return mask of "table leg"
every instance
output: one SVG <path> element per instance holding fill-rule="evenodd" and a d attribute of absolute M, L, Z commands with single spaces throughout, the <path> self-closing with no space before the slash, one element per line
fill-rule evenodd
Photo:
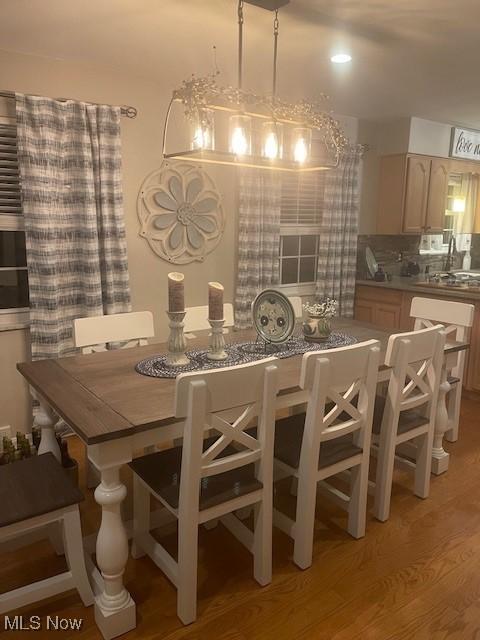
<path fill-rule="evenodd" d="M 442 369 L 441 380 L 439 388 L 433 445 L 432 456 L 432 474 L 439 475 L 448 470 L 449 462 L 449 454 L 443 449 L 443 440 L 445 433 L 450 429 L 450 423 L 447 405 L 447 396 L 451 389 L 451 385 L 448 381 L 447 369 L 445 365 Z"/>
<path fill-rule="evenodd" d="M 35 424 L 41 428 L 41 440 L 38 449 L 38 453 L 39 455 L 51 452 L 60 463 L 61 459 L 61 455 L 59 446 L 55 436 L 55 425 L 58 418 L 48 404 L 41 398 L 37 396 L 40 406 L 39 411 L 35 418 Z"/>
<path fill-rule="evenodd" d="M 128 539 L 121 515 L 121 504 L 126 496 L 127 491 L 120 479 L 120 467 L 131 459 L 131 455 L 126 438 L 121 440 L 94 446 L 89 448 L 89 455 L 94 461 L 101 474 L 101 481 L 95 492 L 95 499 L 102 509 L 102 518 L 96 544 L 96 561 L 104 581 L 104 590 L 96 597 L 95 610 L 95 620 L 104 637 L 108 640 L 136 628 L 136 609 L 135 604 L 123 583 L 123 576 L 128 557 Z"/>

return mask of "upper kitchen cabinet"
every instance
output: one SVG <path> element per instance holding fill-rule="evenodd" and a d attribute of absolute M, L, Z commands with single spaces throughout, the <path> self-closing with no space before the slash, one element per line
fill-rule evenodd
<path fill-rule="evenodd" d="M 385 156 L 381 159 L 379 197 L 379 205 L 377 217 L 377 234 L 410 234 L 443 233 L 450 166 L 450 160 L 418 155 L 402 155 Z"/>

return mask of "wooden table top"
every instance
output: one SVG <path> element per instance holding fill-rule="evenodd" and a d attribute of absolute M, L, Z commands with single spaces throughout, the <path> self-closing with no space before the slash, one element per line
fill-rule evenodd
<path fill-rule="evenodd" d="M 135 366 L 140 360 L 166 351 L 166 344 L 157 343 L 146 346 L 63 358 L 21 363 L 17 364 L 17 368 L 30 384 L 88 445 L 131 435 L 139 431 L 171 423 L 174 419 L 174 403 L 175 379 L 153 378 L 135 372 Z M 335 319 L 332 327 L 356 337 L 359 342 L 374 339 L 379 340 L 383 352 L 385 352 L 389 336 L 394 332 L 381 330 L 374 326 L 349 319 Z M 280 391 L 286 393 L 298 389 L 298 384 L 302 355 L 278 360 Z M 226 341 L 237 342 L 251 339 L 256 335 L 252 330 L 234 332 L 226 336 Z M 207 347 L 208 335 L 188 341 L 188 347 Z M 468 348 L 468 343 L 452 343 L 447 344 L 446 352 L 452 352 Z"/>

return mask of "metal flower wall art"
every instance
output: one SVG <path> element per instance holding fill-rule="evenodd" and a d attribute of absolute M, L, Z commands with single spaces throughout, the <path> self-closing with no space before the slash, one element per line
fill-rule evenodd
<path fill-rule="evenodd" d="M 168 162 L 150 174 L 143 183 L 137 200 L 137 209 L 140 226 L 140 236 L 146 239 L 153 251 L 160 257 L 173 264 L 186 264 L 193 261 L 202 261 L 218 244 L 224 231 L 225 221 L 221 197 L 212 178 L 201 167 L 187 163 Z"/>

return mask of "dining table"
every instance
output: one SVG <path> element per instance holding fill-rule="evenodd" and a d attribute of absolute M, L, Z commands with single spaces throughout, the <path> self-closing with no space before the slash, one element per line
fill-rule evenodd
<path fill-rule="evenodd" d="M 120 477 L 120 469 L 131 461 L 136 452 L 169 443 L 183 435 L 183 422 L 174 416 L 175 378 L 150 377 L 138 373 L 135 367 L 140 360 L 168 351 L 166 344 L 153 343 L 146 346 L 107 350 L 90 354 L 20 363 L 16 366 L 32 388 L 41 406 L 35 422 L 42 428 L 38 454 L 50 451 L 59 459 L 60 454 L 55 435 L 55 425 L 61 417 L 87 447 L 89 459 L 99 471 L 100 482 L 94 494 L 103 514 L 96 539 L 96 565 L 92 569 L 92 580 L 95 593 L 95 620 L 104 638 L 113 638 L 136 627 L 136 610 L 134 601 L 124 585 L 123 576 L 129 553 L 127 530 L 122 518 L 121 504 L 128 492 Z M 455 363 L 458 351 L 468 349 L 468 343 L 447 341 L 438 397 L 431 471 L 437 475 L 448 470 L 449 454 L 443 449 L 443 438 L 450 425 L 447 407 L 447 395 L 451 388 L 448 373 Z M 278 360 L 279 382 L 278 411 L 302 404 L 308 398 L 299 386 L 302 354 Z M 352 336 L 359 342 L 374 339 L 379 341 L 383 361 L 391 331 L 351 319 L 337 318 L 332 322 L 333 330 Z M 227 343 L 251 341 L 256 335 L 253 330 L 240 330 L 226 334 Z M 206 333 L 189 340 L 187 348 L 201 349 L 208 346 L 209 337 Z M 379 383 L 389 380 L 390 369 L 382 364 L 378 375 Z"/>

